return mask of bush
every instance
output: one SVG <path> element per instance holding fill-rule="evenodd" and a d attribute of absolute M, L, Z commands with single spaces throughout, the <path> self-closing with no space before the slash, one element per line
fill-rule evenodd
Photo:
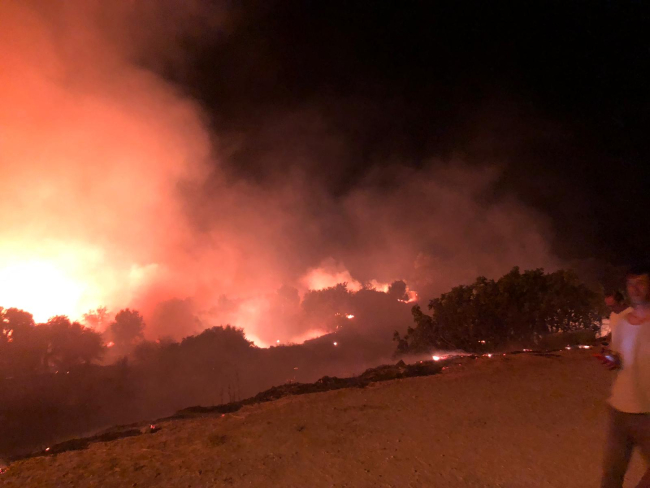
<path fill-rule="evenodd" d="M 602 311 L 602 296 L 581 283 L 573 272 L 564 270 L 546 274 L 540 269 L 526 271 L 522 274 L 516 266 L 512 271 L 496 281 L 480 277 L 471 285 L 461 285 L 430 301 L 429 305 L 432 315 L 426 315 L 418 305 L 412 308 L 415 327 L 410 327 L 403 338 L 396 332 L 394 337 L 398 344 L 398 352 L 425 352 L 433 348 L 442 349 L 461 349 L 472 352 L 503 348 L 512 343 L 538 345 L 548 335 L 593 329 L 595 324 L 599 322 Z"/>
<path fill-rule="evenodd" d="M 113 322 L 109 325 L 109 330 L 117 351 L 121 354 L 126 354 L 131 352 L 136 343 L 140 342 L 144 337 L 144 333 L 145 323 L 143 318 L 139 312 L 135 310 L 131 310 L 127 308 L 117 313 Z"/>
<path fill-rule="evenodd" d="M 550 334 L 541 338 L 536 346 L 540 349 L 545 350 L 556 350 L 561 349 L 567 346 L 573 346 L 593 343 L 596 339 L 596 332 L 592 330 L 586 329 L 577 331 L 555 334 Z"/>

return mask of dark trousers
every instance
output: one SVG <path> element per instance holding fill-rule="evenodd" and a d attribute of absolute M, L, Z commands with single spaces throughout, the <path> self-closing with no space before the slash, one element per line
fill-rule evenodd
<path fill-rule="evenodd" d="M 646 462 L 650 465 L 650 413 L 625 413 L 610 407 L 609 418 L 609 424 L 606 443 L 601 488 L 622 488 L 624 478 L 634 447 L 638 446 Z M 650 468 L 649 468 L 636 488 L 650 488 Z"/>

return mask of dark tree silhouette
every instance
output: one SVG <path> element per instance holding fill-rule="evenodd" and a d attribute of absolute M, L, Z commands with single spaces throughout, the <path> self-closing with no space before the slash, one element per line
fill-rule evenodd
<path fill-rule="evenodd" d="M 43 361 L 46 345 L 34 322 L 33 317 L 30 313 L 14 308 L 4 309 L 0 308 L 0 375 L 7 376 L 14 376 L 39 372 L 43 369 Z"/>
<path fill-rule="evenodd" d="M 345 314 L 353 313 L 352 300 L 353 295 L 347 288 L 347 283 L 342 283 L 332 287 L 327 288 L 320 290 L 311 290 L 306 293 L 301 304 L 302 309 L 307 319 L 327 330 L 332 331 L 345 322 Z"/>
<path fill-rule="evenodd" d="M 392 297 L 397 300 L 402 300 L 407 301 L 409 298 L 407 292 L 407 287 L 405 281 L 399 280 L 392 283 L 389 287 L 387 293 Z"/>
<path fill-rule="evenodd" d="M 423 352 L 434 348 L 476 351 L 505 347 L 509 344 L 539 344 L 541 339 L 552 334 L 583 330 L 592 330 L 600 320 L 602 309 L 602 294 L 596 292 L 580 282 L 574 272 L 562 270 L 547 275 L 540 269 L 526 271 L 522 274 L 516 266 L 512 271 L 496 281 L 480 277 L 472 284 L 455 287 L 450 291 L 430 301 L 429 305 L 432 315 L 426 315 L 418 305 L 412 308 L 415 327 L 409 327 L 406 336 L 402 337 L 396 332 L 394 338 L 398 343 L 398 352 Z"/>
<path fill-rule="evenodd" d="M 190 356 L 195 354 L 200 355 L 204 354 L 219 355 L 235 355 L 252 347 L 252 343 L 246 339 L 243 329 L 227 325 L 209 328 L 197 335 L 185 337 L 180 344 L 180 349 Z"/>
<path fill-rule="evenodd" d="M 47 323 L 40 326 L 45 331 L 48 348 L 47 363 L 56 370 L 66 370 L 73 366 L 81 364 L 88 364 L 95 360 L 100 359 L 104 351 L 104 347 L 100 335 L 89 328 L 84 327 L 77 322 L 72 322 L 65 316 L 57 316 L 50 319 Z"/>
<path fill-rule="evenodd" d="M 145 326 L 144 320 L 138 311 L 126 308 L 117 313 L 114 320 L 111 324 L 109 328 L 111 335 L 116 347 L 121 350 L 129 349 L 138 341 L 143 339 L 143 334 Z"/>

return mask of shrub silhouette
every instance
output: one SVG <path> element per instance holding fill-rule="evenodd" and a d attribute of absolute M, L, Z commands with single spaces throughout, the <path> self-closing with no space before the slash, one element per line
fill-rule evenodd
<path fill-rule="evenodd" d="M 430 315 L 425 314 L 417 304 L 412 310 L 415 327 L 409 327 L 403 338 L 396 331 L 394 337 L 398 344 L 398 353 L 428 351 L 432 349 L 461 349 L 472 352 L 505 347 L 509 344 L 536 344 L 547 335 L 580 330 L 593 330 L 600 320 L 602 311 L 602 296 L 580 282 L 574 272 L 562 270 L 547 274 L 541 269 L 522 272 L 516 267 L 496 281 L 479 276 L 473 284 L 458 286 L 429 302 Z"/>

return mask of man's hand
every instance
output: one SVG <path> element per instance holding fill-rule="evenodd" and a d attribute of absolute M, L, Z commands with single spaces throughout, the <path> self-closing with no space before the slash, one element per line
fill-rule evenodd
<path fill-rule="evenodd" d="M 595 357 L 610 370 L 620 369 L 621 365 L 621 359 L 619 354 L 610 350 L 604 350 L 599 354 L 595 354 L 594 357 Z"/>

